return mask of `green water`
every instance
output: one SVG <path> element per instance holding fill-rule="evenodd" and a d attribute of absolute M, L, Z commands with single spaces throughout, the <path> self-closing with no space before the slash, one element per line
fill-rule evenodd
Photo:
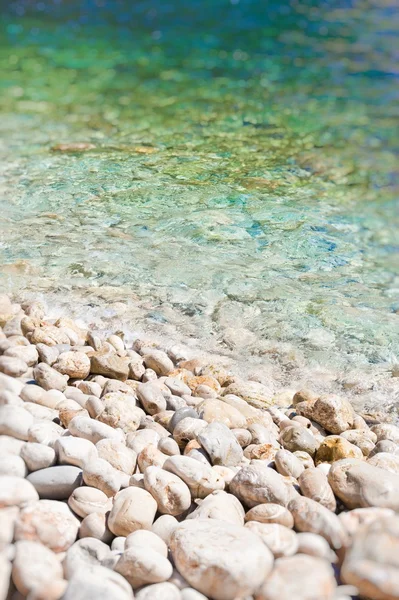
<path fill-rule="evenodd" d="M 72 303 L 75 313 L 95 322 L 118 320 L 122 311 L 129 326 L 177 339 L 232 358 L 241 369 L 278 388 L 307 384 L 327 390 L 344 390 L 369 406 L 383 405 L 393 411 L 398 400 L 399 377 L 394 377 L 399 351 L 398 205 L 397 201 L 398 99 L 397 39 L 399 20 L 394 2 L 274 3 L 216 1 L 125 4 L 105 1 L 80 3 L 85 9 L 45 2 L 4 13 L 0 53 L 1 83 L 0 286 L 23 297 L 45 293 L 54 307 Z M 57 151 L 54 146 L 81 142 L 91 145 L 84 150 Z"/>

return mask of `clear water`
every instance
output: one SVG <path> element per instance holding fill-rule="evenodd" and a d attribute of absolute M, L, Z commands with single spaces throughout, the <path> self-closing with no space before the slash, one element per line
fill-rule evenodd
<path fill-rule="evenodd" d="M 398 176 L 398 49 L 399 14 L 394 0 L 362 0 L 354 2 L 260 2 L 253 0 L 176 0 L 172 2 L 73 1 L 35 2 L 23 0 L 9 4 L 3 14 L 0 53 L 1 83 L 0 286 L 23 297 L 45 294 L 54 306 L 65 306 L 95 323 L 123 320 L 133 329 L 144 329 L 224 356 L 239 369 L 280 389 L 304 385 L 346 392 L 364 406 L 395 411 L 398 404 L 399 375 Z M 58 144 L 90 143 L 83 151 L 54 149 Z"/>

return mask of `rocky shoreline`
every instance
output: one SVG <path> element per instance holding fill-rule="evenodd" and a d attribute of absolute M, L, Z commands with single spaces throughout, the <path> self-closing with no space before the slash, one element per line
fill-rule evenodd
<path fill-rule="evenodd" d="M 137 337 L 129 341 L 117 332 L 106 337 L 67 317 L 49 319 L 40 301 L 18 305 L 2 294 L 0 308 L 0 600 L 132 600 L 348 600 L 355 597 L 376 600 L 399 600 L 399 426 L 356 413 L 347 398 L 298 389 L 291 395 L 272 396 L 264 384 L 238 378 L 216 363 L 188 355 L 184 348 Z"/>

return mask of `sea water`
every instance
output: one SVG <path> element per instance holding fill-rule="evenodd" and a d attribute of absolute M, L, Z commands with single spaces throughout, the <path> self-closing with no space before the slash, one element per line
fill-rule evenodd
<path fill-rule="evenodd" d="M 304 385 L 324 391 L 344 392 L 367 408 L 397 411 L 399 381 L 398 170 L 398 46 L 399 14 L 394 0 L 260 2 L 253 0 L 190 0 L 125 2 L 104 0 L 32 2 L 21 0 L 4 5 L 0 48 L 1 96 L 0 287 L 22 298 L 45 296 L 54 310 L 62 308 L 92 322 L 150 332 L 224 357 L 240 372 L 271 384 L 276 391 Z"/>

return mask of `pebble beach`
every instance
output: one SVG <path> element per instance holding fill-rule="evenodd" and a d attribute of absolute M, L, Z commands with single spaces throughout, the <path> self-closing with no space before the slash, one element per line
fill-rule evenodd
<path fill-rule="evenodd" d="M 167 344 L 149 336 L 126 339 L 120 331 L 105 334 L 69 317 L 48 318 L 43 302 L 16 302 L 4 294 L 0 297 L 0 600 L 8 600 L 326 600 L 395 600 L 399 595 L 399 427 L 386 417 L 357 413 L 344 395 L 318 394 L 311 389 L 298 389 L 290 396 L 273 396 L 261 382 L 245 379 L 209 357 L 195 356 L 188 347 Z"/>

